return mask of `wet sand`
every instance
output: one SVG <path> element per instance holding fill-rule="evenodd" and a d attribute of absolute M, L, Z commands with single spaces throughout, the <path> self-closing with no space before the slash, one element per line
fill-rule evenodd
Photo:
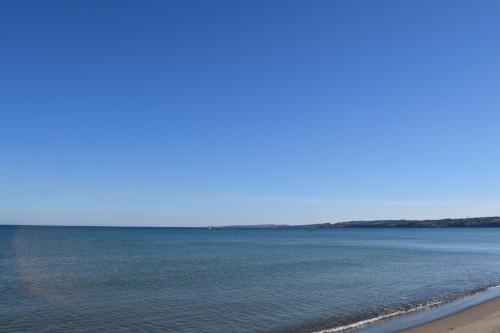
<path fill-rule="evenodd" d="M 486 333 L 500 333 L 500 297 L 499 297 L 453 314 L 416 327 L 400 331 L 400 333 Z"/>

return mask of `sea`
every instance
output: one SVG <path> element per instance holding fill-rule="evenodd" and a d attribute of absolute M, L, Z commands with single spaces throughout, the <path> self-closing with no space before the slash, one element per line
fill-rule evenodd
<path fill-rule="evenodd" d="M 500 285 L 500 228 L 401 229 L 397 228 L 310 229 L 256 228 L 249 229 L 76 227 L 0 226 L 0 332 L 142 332 L 217 333 L 256 332 L 283 333 L 343 332 L 361 329 L 366 331 L 389 318 L 399 318 L 415 312 L 424 313 L 429 309 L 459 302 Z M 378 326 L 379 331 L 391 331 Z"/>

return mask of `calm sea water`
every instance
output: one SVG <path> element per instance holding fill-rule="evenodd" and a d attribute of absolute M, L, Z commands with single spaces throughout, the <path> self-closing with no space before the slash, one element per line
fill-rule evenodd
<path fill-rule="evenodd" d="M 301 230 L 266 229 L 245 230 L 145 228 L 11 227 L 0 227 L 0 332 L 289 332 L 313 332 L 436 300 L 450 299 L 490 285 L 500 284 L 500 229 L 369 229 Z"/>

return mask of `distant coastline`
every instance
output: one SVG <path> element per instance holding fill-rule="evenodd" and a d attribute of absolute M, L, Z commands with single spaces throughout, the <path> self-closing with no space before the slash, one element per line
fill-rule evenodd
<path fill-rule="evenodd" d="M 52 227 L 69 228 L 73 227 L 82 228 L 160 228 L 183 229 L 274 229 L 330 229 L 353 228 L 493 228 L 500 227 L 500 216 L 486 217 L 456 218 L 415 220 L 411 219 L 383 220 L 379 220 L 332 222 L 298 225 L 276 224 L 242 225 L 211 226 L 187 226 L 183 227 L 179 226 L 136 226 L 130 225 L 126 226 L 108 225 L 61 225 L 39 224 L 32 224 L 0 223 L 0 227 Z"/>
<path fill-rule="evenodd" d="M 490 227 L 500 227 L 500 217 L 496 216 L 494 217 L 484 217 L 464 218 L 450 219 L 452 218 L 442 219 L 437 219 L 433 220 L 429 219 L 423 220 L 408 220 L 404 219 L 396 220 L 383 220 L 361 221 L 351 221 L 331 223 L 322 223 L 306 225 L 276 225 L 272 224 L 258 225 L 239 225 L 216 227 L 210 227 L 216 229 L 239 229 L 268 228 L 297 228 L 304 229 L 345 228 L 461 228 Z"/>

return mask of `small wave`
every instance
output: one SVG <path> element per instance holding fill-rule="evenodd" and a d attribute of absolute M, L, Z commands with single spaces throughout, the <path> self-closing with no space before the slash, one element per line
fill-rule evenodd
<path fill-rule="evenodd" d="M 400 310 L 375 317 L 368 319 L 363 320 L 358 322 L 342 326 L 317 331 L 314 333 L 330 333 L 341 332 L 343 331 L 357 328 L 383 320 L 413 312 L 424 310 L 444 303 L 444 301 L 435 301 L 425 304 L 416 306 L 411 308 L 407 310 Z"/>
<path fill-rule="evenodd" d="M 484 291 L 493 289 L 500 288 L 500 285 L 494 285 L 470 291 L 459 297 L 444 299 L 443 300 L 431 301 L 427 303 L 418 305 L 405 309 L 399 310 L 363 320 L 357 322 L 336 327 L 332 328 L 325 329 L 318 331 L 313 332 L 315 333 L 329 333 L 344 332 L 348 330 L 356 329 L 388 319 L 395 317 L 406 315 L 415 312 L 420 311 L 427 310 L 434 307 L 455 301 L 459 299 L 479 293 Z"/>

